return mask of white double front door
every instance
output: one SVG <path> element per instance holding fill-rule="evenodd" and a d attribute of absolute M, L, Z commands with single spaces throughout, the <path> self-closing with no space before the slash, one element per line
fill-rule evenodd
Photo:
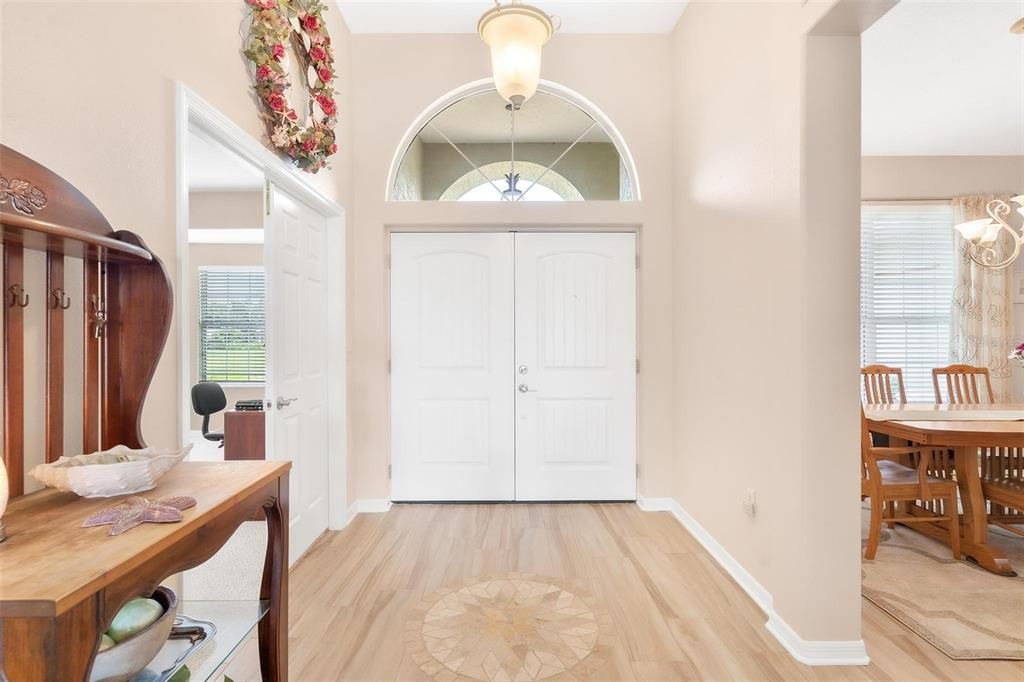
<path fill-rule="evenodd" d="M 398 233 L 391 236 L 392 499 L 399 501 L 590 500 L 633 500 L 636 496 L 636 456 L 635 235 L 631 233 Z"/>

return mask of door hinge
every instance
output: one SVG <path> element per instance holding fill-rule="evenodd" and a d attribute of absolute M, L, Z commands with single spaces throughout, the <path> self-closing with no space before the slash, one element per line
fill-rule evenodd
<path fill-rule="evenodd" d="M 390 463 L 387 470 L 388 480 L 392 480 L 392 466 Z"/>
<path fill-rule="evenodd" d="M 640 374 L 640 361 L 638 357 L 635 361 L 635 368 L 636 374 Z"/>
<path fill-rule="evenodd" d="M 391 268 L 391 255 L 389 252 L 386 257 L 386 267 L 389 271 Z"/>
<path fill-rule="evenodd" d="M 640 465 L 638 461 L 636 464 L 636 476 L 639 480 L 640 474 Z"/>
<path fill-rule="evenodd" d="M 267 216 L 271 215 L 271 184 L 268 179 L 265 184 L 265 210 Z"/>
<path fill-rule="evenodd" d="M 390 358 L 388 358 L 386 362 L 387 372 L 390 375 L 392 371 L 392 362 Z"/>
<path fill-rule="evenodd" d="M 636 252 L 635 257 L 635 268 L 638 269 L 640 268 L 640 254 Z"/>

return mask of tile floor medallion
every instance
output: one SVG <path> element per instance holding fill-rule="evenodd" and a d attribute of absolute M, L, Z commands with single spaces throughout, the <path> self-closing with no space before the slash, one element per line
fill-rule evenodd
<path fill-rule="evenodd" d="M 407 625 L 406 643 L 410 656 L 422 670 L 436 680 L 479 680 L 489 682 L 547 679 L 556 676 L 563 680 L 583 679 L 606 662 L 612 621 L 596 599 L 583 590 L 562 580 L 545 576 L 512 573 L 488 577 L 476 577 L 425 596 Z"/>

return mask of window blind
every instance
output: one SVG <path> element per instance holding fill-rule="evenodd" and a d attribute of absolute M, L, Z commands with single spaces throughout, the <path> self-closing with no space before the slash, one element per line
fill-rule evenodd
<path fill-rule="evenodd" d="M 263 270 L 259 268 L 202 268 L 199 273 L 199 380 L 229 383 L 263 383 L 266 379 L 265 283 Z"/>
<path fill-rule="evenodd" d="M 952 208 L 945 204 L 900 204 L 864 205 L 862 209 L 861 244 L 861 364 L 882 364 L 903 368 L 907 402 L 934 403 L 931 373 L 932 368 L 949 364 L 950 327 L 954 274 L 954 241 Z"/>

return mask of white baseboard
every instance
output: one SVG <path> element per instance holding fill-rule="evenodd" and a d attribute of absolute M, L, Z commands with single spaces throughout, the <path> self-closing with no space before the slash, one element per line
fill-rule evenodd
<path fill-rule="evenodd" d="M 362 514 L 369 513 L 383 513 L 389 511 L 392 505 L 390 499 L 363 499 L 356 502 L 358 513 Z"/>
<path fill-rule="evenodd" d="M 342 524 L 338 526 L 333 526 L 328 530 L 335 531 L 340 531 L 347 527 L 358 514 L 375 513 L 383 513 L 389 511 L 392 505 L 391 501 L 387 499 L 366 499 L 354 501 L 345 511 Z"/>
<path fill-rule="evenodd" d="M 863 640 L 839 641 L 811 641 L 803 639 L 775 612 L 771 593 L 762 585 L 693 517 L 673 498 L 647 498 L 638 495 L 637 505 L 643 510 L 651 512 L 664 511 L 670 512 L 768 616 L 766 628 L 786 649 L 794 659 L 806 665 L 817 666 L 857 666 L 868 665 L 870 661 Z"/>
<path fill-rule="evenodd" d="M 801 663 L 811 666 L 867 666 L 870 662 L 863 640 L 837 641 L 810 641 L 804 639 L 776 613 L 772 612 L 766 625 L 767 630 L 785 647 L 792 657 Z"/>

